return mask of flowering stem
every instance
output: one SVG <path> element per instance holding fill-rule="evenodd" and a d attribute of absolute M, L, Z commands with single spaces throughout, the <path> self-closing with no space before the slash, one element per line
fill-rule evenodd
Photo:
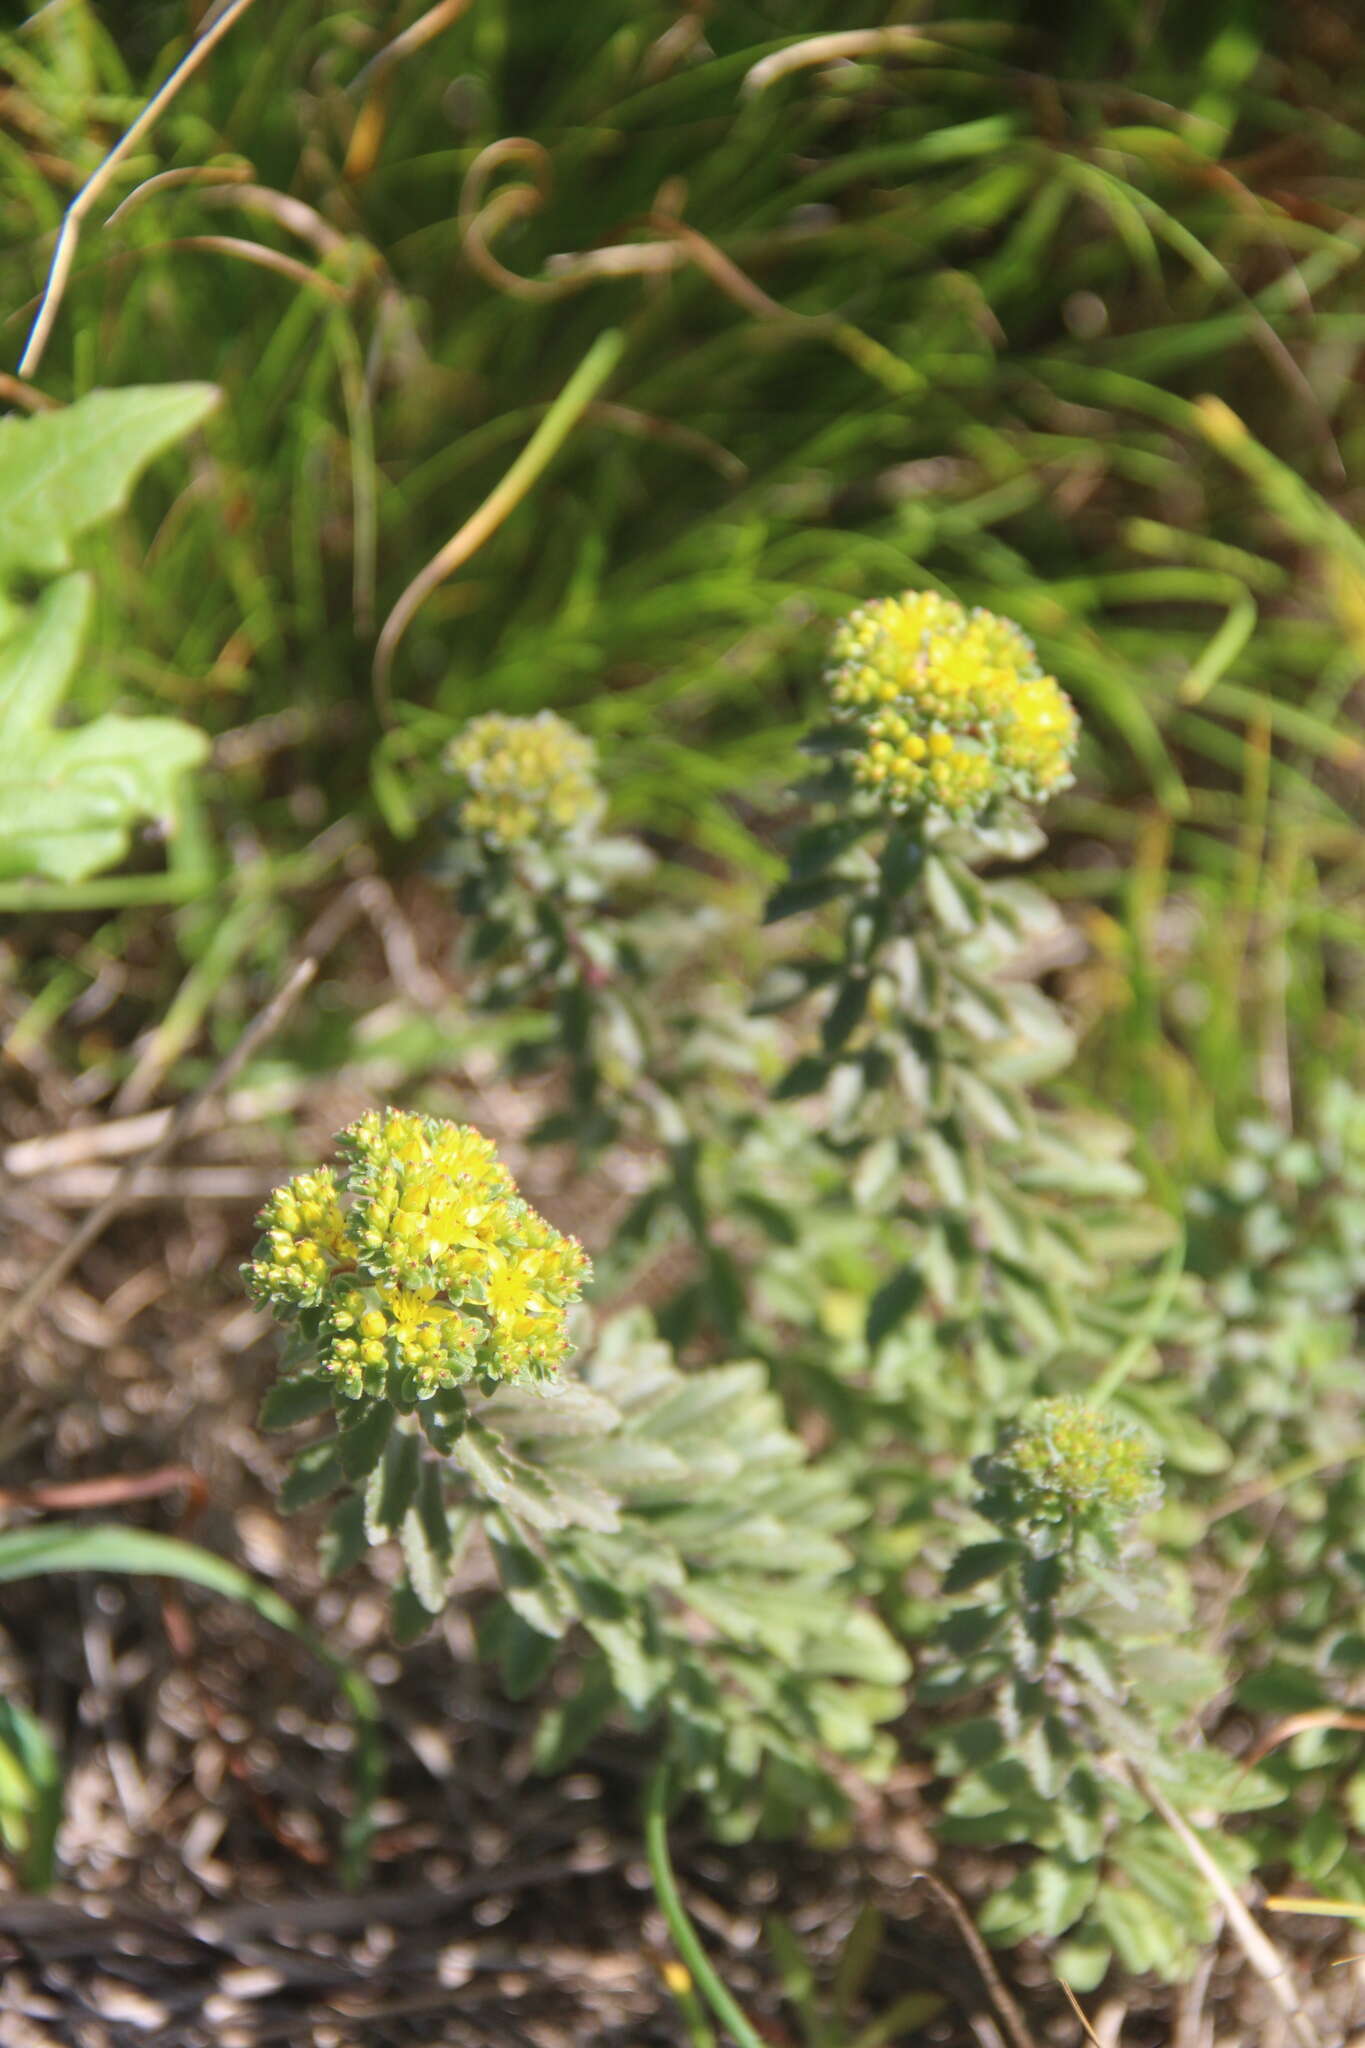
<path fill-rule="evenodd" d="M 667 1764 L 661 1763 L 653 1772 L 647 1785 L 645 1805 L 645 1845 L 655 1897 L 682 1961 L 718 2019 L 741 2048 L 764 2048 L 764 2043 L 731 1996 L 711 1964 L 683 1905 L 671 1864 L 666 1834 Z"/>

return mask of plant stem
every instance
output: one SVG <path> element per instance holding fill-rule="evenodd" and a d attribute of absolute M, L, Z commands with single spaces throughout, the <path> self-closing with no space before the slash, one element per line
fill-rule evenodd
<path fill-rule="evenodd" d="M 718 2019 L 741 2048 L 764 2048 L 764 2043 L 731 1996 L 711 1964 L 683 1905 L 671 1864 L 666 1834 L 667 1764 L 661 1763 L 650 1776 L 645 1799 L 645 1844 L 654 1893 L 680 1957 Z"/>

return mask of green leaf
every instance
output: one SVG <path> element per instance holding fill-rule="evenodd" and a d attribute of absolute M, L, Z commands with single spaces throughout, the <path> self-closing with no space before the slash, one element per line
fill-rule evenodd
<path fill-rule="evenodd" d="M 1165 1977 L 1171 1976 L 1179 1963 L 1182 1944 L 1178 1928 L 1165 1911 L 1143 1893 L 1111 1882 L 1100 1886 L 1093 1909 L 1097 1924 L 1125 1968 L 1138 1975 L 1150 1971 Z"/>
<path fill-rule="evenodd" d="M 845 1605 L 846 1596 L 839 1588 L 837 1601 L 829 1598 L 823 1611 L 814 1601 L 810 1605 L 810 1639 L 802 1660 L 804 1669 L 811 1673 L 856 1680 L 873 1687 L 898 1688 L 904 1685 L 911 1668 L 908 1656 L 879 1618 L 869 1610 Z"/>
<path fill-rule="evenodd" d="M 380 1399 L 355 1404 L 356 1413 L 346 1415 L 346 1422 L 337 1439 L 339 1457 L 346 1476 L 353 1481 L 366 1478 L 382 1456 L 394 1419 L 394 1411 L 390 1402 Z"/>
<path fill-rule="evenodd" d="M 473 1421 L 454 1447 L 453 1458 L 464 1469 L 481 1496 L 543 1530 L 563 1528 L 572 1517 L 565 1497 L 557 1496 L 545 1475 L 532 1465 L 514 1456 L 493 1433 Z"/>
<path fill-rule="evenodd" d="M 738 1191 L 733 1199 L 733 1207 L 753 1220 L 773 1242 L 790 1248 L 799 1242 L 799 1232 L 792 1216 L 782 1204 L 752 1189 Z"/>
<path fill-rule="evenodd" d="M 924 863 L 923 878 L 926 897 L 936 921 L 952 936 L 961 938 L 972 934 L 981 915 L 981 895 L 979 887 L 958 863 L 949 863 L 936 856 L 930 856 Z"/>
<path fill-rule="evenodd" d="M 400 1646 L 405 1646 L 417 1640 L 430 1628 L 435 1612 L 418 1594 L 410 1580 L 404 1578 L 395 1588 L 390 1600 L 390 1619 L 395 1641 Z"/>
<path fill-rule="evenodd" d="M 917 1269 L 907 1266 L 901 1268 L 879 1287 L 869 1305 L 865 1334 L 868 1346 L 875 1350 L 924 1299 L 925 1281 Z"/>
<path fill-rule="evenodd" d="M 441 1475 L 435 1464 L 429 1462 L 422 1467 L 416 1500 L 403 1518 L 399 1538 L 412 1591 L 430 1615 L 439 1613 L 444 1606 L 452 1563 L 452 1533 L 446 1516 Z"/>
<path fill-rule="evenodd" d="M 89 576 L 72 573 L 51 585 L 27 614 L 18 630 L 0 645 L 0 752 L 47 729 L 69 689 L 89 624 L 94 590 Z"/>
<path fill-rule="evenodd" d="M 364 1554 L 369 1542 L 365 1527 L 363 1498 L 357 1494 L 348 1494 L 334 1509 L 319 1545 L 319 1557 L 324 1576 L 330 1579 L 337 1577 L 357 1563 Z"/>
<path fill-rule="evenodd" d="M 297 1454 L 281 1489 L 280 1504 L 284 1513 L 291 1513 L 325 1498 L 339 1487 L 344 1477 L 338 1452 L 338 1438 L 332 1437 L 305 1448 Z"/>
<path fill-rule="evenodd" d="M 650 1655 L 646 1645 L 646 1632 L 643 1616 L 628 1610 L 619 1619 L 600 1614 L 586 1613 L 582 1616 L 584 1626 L 598 1644 L 607 1661 L 615 1689 L 625 1705 L 638 1715 L 644 1715 L 655 1702 L 669 1675 L 669 1667 L 665 1660 Z"/>
<path fill-rule="evenodd" d="M 371 1543 L 399 1534 L 404 1518 L 416 1499 L 419 1482 L 422 1456 L 420 1440 L 407 1430 L 389 1434 L 381 1459 L 372 1472 L 365 1491 L 365 1521 Z"/>
<path fill-rule="evenodd" d="M 496 1513 L 486 1516 L 485 1529 L 504 1597 L 526 1625 L 551 1638 L 561 1637 L 575 1617 L 567 1586 L 559 1574 L 552 1572 L 546 1560 L 534 1551 L 506 1518 Z"/>
<path fill-rule="evenodd" d="M 0 878 L 36 874 L 67 882 L 78 882 L 119 859 L 126 851 L 132 826 L 144 817 L 173 819 L 178 778 L 205 759 L 209 747 L 205 735 L 179 720 L 157 717 L 130 719 L 108 715 L 74 731 L 30 732 L 0 755 Z"/>
<path fill-rule="evenodd" d="M 765 905 L 763 924 L 769 925 L 791 916 L 809 912 L 850 893 L 856 885 L 848 878 L 828 874 L 812 876 L 800 881 L 793 880 L 778 886 Z"/>
<path fill-rule="evenodd" d="M 805 1055 L 795 1061 L 772 1090 L 774 1101 L 795 1099 L 818 1092 L 826 1083 L 830 1070 L 828 1061 L 812 1055 Z"/>
<path fill-rule="evenodd" d="M 844 980 L 832 1005 L 821 1025 L 822 1042 L 826 1052 L 832 1054 L 840 1051 L 865 1014 L 872 984 L 870 975 L 857 973 Z"/>
<path fill-rule="evenodd" d="M 996 1576 L 1024 1555 L 1021 1544 L 1013 1539 L 999 1539 L 968 1545 L 956 1555 L 944 1575 L 943 1586 L 945 1593 L 953 1594 L 965 1591 L 988 1579 Z"/>
<path fill-rule="evenodd" d="M 267 1391 L 258 1417 L 259 1425 L 264 1431 L 282 1431 L 333 1407 L 335 1381 L 328 1374 L 306 1374 L 280 1380 Z"/>
<path fill-rule="evenodd" d="M 60 1762 L 42 1724 L 14 1700 L 0 1697 L 0 1838 L 18 1860 L 20 1881 L 27 1890 L 45 1890 L 54 1878 L 56 1837 L 61 1818 L 63 1783 Z"/>
<path fill-rule="evenodd" d="M 515 1699 L 525 1697 L 539 1685 L 553 1664 L 557 1647 L 556 1642 L 528 1625 L 509 1606 L 496 1606 L 483 1617 L 478 1632 L 480 1653 L 496 1661 L 509 1695 Z"/>
<path fill-rule="evenodd" d="M 1054 1954 L 1053 1963 L 1057 1976 L 1076 1992 L 1083 1994 L 1095 1990 L 1103 1980 L 1113 1959 L 1113 1952 L 1110 1944 L 1099 1929 L 1082 1928 L 1060 1945 Z"/>
<path fill-rule="evenodd" d="M 1072 1926 L 1084 1912 L 1096 1893 L 1099 1873 L 1096 1865 L 1077 1865 L 1059 1858 L 1041 1857 L 985 1901 L 978 1920 L 980 1931 L 990 1940 L 1014 1943 L 1034 1934 L 1054 1939 Z"/>
<path fill-rule="evenodd" d="M 72 541 L 124 504 L 138 475 L 154 458 L 200 423 L 218 402 L 219 392 L 207 384 L 186 383 L 93 392 L 64 408 L 30 417 L 0 419 L 0 579 L 20 572 L 53 573 L 70 567 Z"/>
<path fill-rule="evenodd" d="M 833 861 L 840 858 L 873 829 L 871 819 L 854 815 L 844 815 L 806 828 L 797 837 L 790 856 L 790 868 L 793 881 L 803 882 L 824 872 Z"/>

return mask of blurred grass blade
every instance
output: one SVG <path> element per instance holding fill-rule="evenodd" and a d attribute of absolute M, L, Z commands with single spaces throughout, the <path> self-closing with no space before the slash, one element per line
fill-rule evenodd
<path fill-rule="evenodd" d="M 51 1884 L 54 1874 L 56 1837 L 61 1818 L 62 1778 L 59 1760 L 43 1725 L 12 1699 L 0 1698 L 0 1840 L 17 1859 L 21 1883 L 27 1890 L 42 1891 Z"/>

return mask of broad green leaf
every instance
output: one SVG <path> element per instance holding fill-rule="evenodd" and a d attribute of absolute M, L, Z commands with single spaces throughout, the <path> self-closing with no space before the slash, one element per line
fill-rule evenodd
<path fill-rule="evenodd" d="M 111 714 L 73 731 L 30 732 L 0 753 L 0 879 L 36 873 L 59 881 L 77 882 L 118 860 L 126 852 L 132 827 L 142 818 L 174 819 L 178 778 L 207 758 L 206 736 L 180 720 L 158 717 L 130 719 Z"/>
<path fill-rule="evenodd" d="M 1053 1960 L 1056 1975 L 1078 1993 L 1086 1993 L 1094 1990 L 1101 1983 L 1113 1960 L 1112 1947 L 1100 1930 L 1084 1927 L 1071 1936 L 1056 1950 Z"/>
<path fill-rule="evenodd" d="M 415 1501 L 419 1483 L 422 1454 L 419 1439 L 408 1431 L 389 1434 L 381 1460 L 371 1472 L 365 1491 L 365 1521 L 370 1540 L 376 1542 L 397 1534 L 408 1511 Z"/>
<path fill-rule="evenodd" d="M 455 1447 L 454 1460 L 462 1467 L 481 1496 L 537 1528 L 547 1530 L 563 1528 L 571 1516 L 543 1473 L 531 1464 L 514 1456 L 494 1434 L 476 1423 L 469 1426 Z"/>
<path fill-rule="evenodd" d="M 874 1686 L 892 1688 L 903 1685 L 911 1670 L 910 1660 L 877 1616 L 868 1610 L 851 1607 L 843 1590 L 837 1589 L 837 1600 L 827 1597 L 829 1613 L 812 1613 L 811 1641 L 802 1663 L 807 1670 L 821 1675 L 855 1679 Z"/>
<path fill-rule="evenodd" d="M 1105 1883 L 1097 1893 L 1094 1909 L 1095 1919 L 1125 1967 L 1137 1975 L 1150 1971 L 1167 1978 L 1178 1968 L 1184 1941 L 1179 1924 L 1148 1895 L 1116 1883 Z"/>
<path fill-rule="evenodd" d="M 770 897 L 764 911 L 763 923 L 769 925 L 791 916 L 809 912 L 851 892 L 856 885 L 849 879 L 835 875 L 824 874 L 787 882 L 779 886 Z"/>
<path fill-rule="evenodd" d="M 60 579 L 45 590 L 11 637 L 0 643 L 0 760 L 10 747 L 45 731 L 70 687 L 89 624 L 94 590 L 89 576 L 74 573 Z"/>
<path fill-rule="evenodd" d="M 422 1468 L 416 1500 L 403 1519 L 399 1539 L 412 1591 L 430 1615 L 439 1613 L 444 1606 L 452 1559 L 451 1532 L 446 1518 L 441 1477 L 435 1465 L 429 1463 Z"/>
<path fill-rule="evenodd" d="M 394 1420 L 394 1410 L 389 1401 L 380 1399 L 369 1403 L 357 1403 L 358 1414 L 348 1418 L 337 1439 L 338 1453 L 345 1475 L 353 1481 L 367 1477 L 381 1457 Z"/>
<path fill-rule="evenodd" d="M 966 1591 L 986 1580 L 997 1576 L 1009 1566 L 1017 1562 L 1024 1552 L 1018 1539 L 1002 1538 L 966 1545 L 953 1560 L 943 1577 L 943 1590 L 950 1594 Z"/>
<path fill-rule="evenodd" d="M 263 1401 L 258 1420 L 261 1428 L 267 1431 L 281 1431 L 332 1408 L 336 1383 L 330 1374 L 318 1373 L 281 1379 L 269 1389 Z"/>
<path fill-rule="evenodd" d="M 902 1267 L 880 1286 L 869 1304 L 865 1334 L 869 1348 L 875 1350 L 921 1302 L 925 1293 L 925 1280 L 916 1268 Z"/>
<path fill-rule="evenodd" d="M 48 574 L 70 567 L 72 541 L 123 505 L 138 475 L 155 457 L 199 424 L 218 402 L 218 390 L 206 384 L 185 383 L 93 392 L 67 407 L 31 417 L 0 419 L 0 579 L 21 572 Z"/>
<path fill-rule="evenodd" d="M 1099 1874 L 1097 1865 L 1079 1865 L 1054 1857 L 1042 1857 L 987 1899 L 979 1913 L 979 1929 L 989 1940 L 1015 1942 L 1034 1934 L 1056 1939 L 1077 1921 L 1095 1895 Z"/>
<path fill-rule="evenodd" d="M 325 1498 L 340 1486 L 344 1477 L 338 1453 L 338 1442 L 334 1436 L 307 1447 L 297 1454 L 281 1489 L 280 1504 L 284 1513 L 291 1513 Z"/>
<path fill-rule="evenodd" d="M 494 1606 L 482 1619 L 478 1630 L 479 1652 L 496 1660 L 505 1686 L 511 1698 L 523 1698 L 538 1686 L 550 1668 L 556 1653 L 556 1642 L 529 1626 L 509 1606 Z"/>
<path fill-rule="evenodd" d="M 335 1578 L 359 1561 L 366 1551 L 368 1538 L 365 1526 L 363 1498 L 357 1494 L 348 1494 L 333 1511 L 327 1529 L 319 1543 L 320 1562 L 326 1578 Z"/>
<path fill-rule="evenodd" d="M 390 1601 L 390 1619 L 395 1641 L 400 1646 L 405 1646 L 417 1640 L 431 1625 L 435 1612 L 417 1592 L 410 1579 L 404 1578 L 395 1588 Z"/>
<path fill-rule="evenodd" d="M 551 1638 L 560 1638 L 575 1617 L 565 1580 L 523 1540 L 511 1522 L 495 1512 L 487 1515 L 484 1525 L 501 1587 L 509 1604 L 529 1627 Z"/>

